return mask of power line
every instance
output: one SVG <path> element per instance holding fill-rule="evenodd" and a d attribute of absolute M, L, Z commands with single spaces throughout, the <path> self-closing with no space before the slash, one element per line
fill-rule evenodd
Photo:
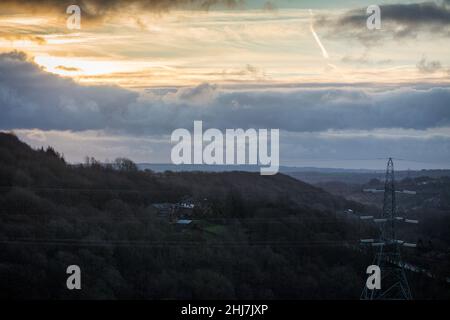
<path fill-rule="evenodd" d="M 346 216 L 340 217 L 315 217 L 293 216 L 291 217 L 272 217 L 262 218 L 250 217 L 244 218 L 222 217 L 211 218 L 207 217 L 201 218 L 189 218 L 194 222 L 246 222 L 257 222 L 292 223 L 306 221 L 329 222 L 339 222 L 350 221 Z M 145 216 L 144 215 L 124 218 L 120 216 L 108 215 L 103 212 L 100 216 L 96 215 L 84 216 L 75 214 L 70 216 L 63 215 L 43 214 L 28 214 L 13 212 L 15 213 L 8 213 L 0 211 L 1 217 L 16 218 L 25 218 L 29 217 L 36 218 L 53 218 L 76 219 L 84 220 L 85 219 L 116 219 L 129 222 L 139 222 L 142 220 L 166 220 L 166 217 L 162 216 L 149 215 Z"/>
<path fill-rule="evenodd" d="M 147 189 L 126 189 L 104 188 L 83 188 L 61 187 L 50 187 L 38 186 L 34 187 L 14 186 L 0 186 L 0 189 L 6 189 L 6 190 L 10 189 L 19 188 L 29 190 L 38 190 L 61 191 L 71 191 L 102 192 L 149 192 L 147 193 L 156 192 L 160 192 L 160 190 L 155 190 L 154 187 L 150 187 Z M 303 191 L 296 191 L 295 194 L 325 194 L 332 195 L 332 194 L 324 190 L 317 188 L 317 190 Z M 253 194 L 258 193 L 251 191 L 239 191 L 240 194 Z"/>
<path fill-rule="evenodd" d="M 280 247 L 347 247 L 358 244 L 357 239 L 334 241 L 268 241 L 264 240 L 256 241 L 187 241 L 183 240 L 175 241 L 159 241 L 137 240 L 91 240 L 69 239 L 40 239 L 16 238 L 14 239 L 7 239 L 0 240 L 0 244 L 11 245 L 42 245 L 47 246 L 52 245 L 56 246 L 105 247 L 186 247 L 251 247 L 267 246 Z"/>

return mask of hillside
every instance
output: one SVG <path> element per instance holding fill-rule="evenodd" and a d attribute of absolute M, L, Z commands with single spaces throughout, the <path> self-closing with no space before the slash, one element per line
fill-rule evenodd
<path fill-rule="evenodd" d="M 230 192 L 237 193 L 246 201 L 262 201 L 267 202 L 280 200 L 291 201 L 297 205 L 307 208 L 317 208 L 334 212 L 336 210 L 359 205 L 332 195 L 321 189 L 282 174 L 271 176 L 263 176 L 255 172 L 177 172 L 154 173 L 148 170 L 142 172 L 135 169 L 114 169 L 112 165 L 103 165 L 91 158 L 86 164 L 73 166 L 66 164 L 61 155 L 51 148 L 36 150 L 21 142 L 14 135 L 0 133 L 0 170 L 1 188 L 8 188 L 12 186 L 27 188 L 44 195 L 54 192 L 63 193 L 85 192 L 89 191 L 114 196 L 124 196 L 131 193 L 138 194 L 144 203 L 171 201 L 176 201 L 186 196 L 191 196 L 197 198 L 205 198 L 224 199 Z"/>
<path fill-rule="evenodd" d="M 330 194 L 323 190 L 281 174 L 274 176 L 261 176 L 257 173 L 233 172 L 219 173 L 139 171 L 131 161 L 122 158 L 107 166 L 89 158 L 84 165 L 68 165 L 58 152 L 51 148 L 34 150 L 11 135 L 0 132 L 0 296 L 9 298 L 96 299 L 108 298 L 113 299 L 220 299 L 225 298 L 248 299 L 289 299 L 358 298 L 364 282 L 365 268 L 371 261 L 371 256 L 362 254 L 354 244 L 358 237 L 359 227 L 354 221 L 339 218 L 337 212 L 347 208 L 359 209 L 361 205 Z M 173 205 L 188 198 L 196 207 L 187 214 L 191 224 L 181 225 L 157 209 L 162 203 Z M 67 265 L 78 264 L 83 271 L 83 291 L 68 291 L 65 286 Z M 420 294 L 439 294 L 435 286 L 422 284 Z"/>

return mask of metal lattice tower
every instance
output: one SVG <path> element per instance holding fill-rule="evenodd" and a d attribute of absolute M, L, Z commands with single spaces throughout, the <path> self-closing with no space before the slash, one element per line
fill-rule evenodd
<path fill-rule="evenodd" d="M 377 290 L 370 290 L 365 286 L 360 299 L 369 300 L 408 300 L 412 299 L 411 291 L 405 274 L 404 263 L 401 257 L 400 247 L 406 243 L 396 239 L 396 222 L 404 220 L 403 218 L 397 216 L 396 211 L 396 193 L 395 186 L 394 167 L 392 158 L 388 159 L 384 189 L 384 196 L 383 211 L 379 219 L 374 219 L 375 222 L 379 223 L 380 229 L 380 238 L 373 242 L 372 246 L 379 250 L 375 254 L 373 265 L 379 266 L 381 271 L 381 289 Z"/>

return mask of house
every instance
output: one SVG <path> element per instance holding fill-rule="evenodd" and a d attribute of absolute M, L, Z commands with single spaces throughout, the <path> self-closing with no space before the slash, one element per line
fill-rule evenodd
<path fill-rule="evenodd" d="M 182 220 L 189 219 L 193 216 L 195 206 L 194 201 L 190 198 L 184 197 L 183 200 L 177 203 L 156 203 L 152 205 L 158 212 L 158 216 L 167 218 L 173 223 L 177 223 L 178 220 Z"/>
<path fill-rule="evenodd" d="M 167 217 L 171 216 L 174 213 L 175 205 L 171 203 L 156 203 L 152 205 L 156 210 L 157 208 L 158 215 L 163 217 Z"/>
<path fill-rule="evenodd" d="M 180 202 L 176 204 L 176 216 L 180 218 L 187 217 L 191 217 L 193 214 L 195 206 L 194 201 L 192 198 L 185 196 Z"/>

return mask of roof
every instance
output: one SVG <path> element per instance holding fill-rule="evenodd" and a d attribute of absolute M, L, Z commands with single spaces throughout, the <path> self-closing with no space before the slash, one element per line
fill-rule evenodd
<path fill-rule="evenodd" d="M 156 203 L 151 205 L 155 207 L 156 208 L 161 209 L 165 209 L 170 208 L 174 205 L 170 203 Z"/>
<path fill-rule="evenodd" d="M 186 224 L 191 224 L 192 222 L 192 220 L 182 219 L 180 219 L 175 223 L 179 224 L 188 225 Z"/>
<path fill-rule="evenodd" d="M 178 204 L 179 207 L 188 209 L 192 209 L 194 208 L 194 204 L 188 203 L 183 202 L 183 203 Z"/>

